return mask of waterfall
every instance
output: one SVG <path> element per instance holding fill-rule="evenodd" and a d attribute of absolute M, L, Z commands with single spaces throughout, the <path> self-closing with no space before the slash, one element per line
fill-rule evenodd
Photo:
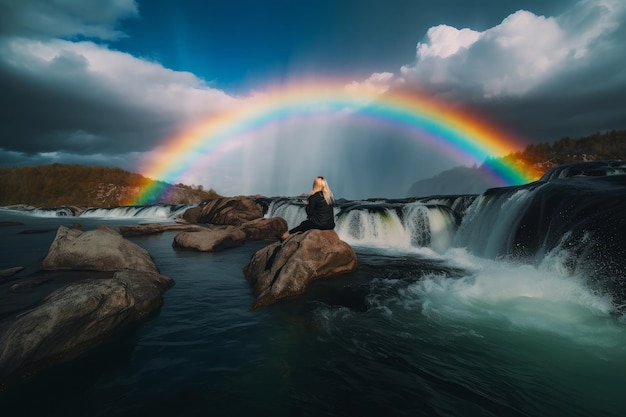
<path fill-rule="evenodd" d="M 439 252 L 445 251 L 452 243 L 458 221 L 458 216 L 450 207 L 440 204 L 425 204 L 420 201 L 405 203 L 393 203 L 382 201 L 351 201 L 353 202 L 336 203 L 334 207 L 336 225 L 335 230 L 341 239 L 352 245 L 404 249 L 427 247 Z M 288 199 L 282 198 L 272 201 L 269 205 L 266 217 L 283 217 L 287 222 L 290 229 L 306 218 L 305 203 L 300 199 Z"/>
<path fill-rule="evenodd" d="M 74 216 L 74 212 L 69 208 L 66 208 L 33 208 L 24 210 L 34 217 L 70 217 Z"/>
<path fill-rule="evenodd" d="M 158 204 L 153 205 L 137 206 L 127 206 L 111 208 L 91 208 L 86 210 L 81 213 L 80 217 L 89 218 L 135 218 L 158 219 L 172 219 L 178 217 L 194 205 L 180 205 Z"/>
<path fill-rule="evenodd" d="M 174 219 L 182 215 L 187 209 L 197 205 L 169 204 L 152 204 L 154 205 L 132 206 L 127 206 L 108 208 L 90 208 L 83 210 L 76 207 L 44 208 L 34 208 L 30 207 L 22 208 L 5 208 L 5 210 L 22 212 L 35 217 L 69 217 L 119 219 L 156 219 L 154 220 Z"/>
<path fill-rule="evenodd" d="M 535 187 L 510 187 L 512 188 L 493 189 L 478 197 L 467 210 L 454 240 L 454 246 L 467 248 L 471 252 L 479 256 L 493 259 L 510 253 L 512 246 L 512 238 L 517 227 L 533 194 L 531 190 Z"/>

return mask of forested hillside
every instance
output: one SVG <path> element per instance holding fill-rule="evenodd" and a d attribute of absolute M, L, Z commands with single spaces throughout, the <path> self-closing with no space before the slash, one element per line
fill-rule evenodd
<path fill-rule="evenodd" d="M 117 168 L 58 164 L 24 167 L 8 167 L 0 168 L 0 207 L 21 204 L 42 207 L 74 206 L 83 207 L 111 207 L 130 204 L 145 188 L 157 185 L 166 191 L 158 202 L 176 204 L 196 203 L 218 195 L 213 190 L 203 191 L 201 187 L 195 188 L 181 184 L 173 185 L 151 179 Z"/>
<path fill-rule="evenodd" d="M 595 134 L 579 138 L 562 138 L 552 143 L 530 144 L 521 152 L 513 153 L 503 158 L 511 162 L 524 164 L 526 166 L 535 168 L 537 172 L 542 174 L 553 167 L 567 163 L 606 160 L 619 160 L 626 161 L 626 130 L 613 131 Z"/>

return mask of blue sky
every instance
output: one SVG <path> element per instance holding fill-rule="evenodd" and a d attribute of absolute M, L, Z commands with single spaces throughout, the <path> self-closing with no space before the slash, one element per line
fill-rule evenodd
<path fill-rule="evenodd" d="M 178 129 L 237 104 L 270 85 L 295 82 L 299 79 L 335 77 L 360 88 L 373 88 L 381 92 L 399 85 L 418 86 L 436 97 L 464 105 L 531 142 L 553 141 L 565 136 L 579 137 L 598 131 L 626 128 L 626 42 L 626 4 L 621 0 L 510 0 L 506 1 L 336 0 L 303 1 L 93 0 L 0 0 L 0 99 L 3 133 L 0 137 L 0 166 L 27 165 L 61 162 L 118 166 L 133 171 Z M 285 138 L 294 133 L 293 125 L 267 142 L 228 152 L 201 172 L 197 170 L 180 181 L 212 188 L 226 195 L 254 193 L 291 195 L 306 191 L 312 177 L 321 173 L 333 179 L 335 194 L 352 198 L 374 196 L 402 197 L 413 182 L 456 166 L 458 162 L 410 141 L 388 144 L 379 138 L 389 134 L 342 126 L 306 127 L 306 135 L 320 159 L 301 162 L 302 144 Z M 365 149 L 344 149 L 341 135 L 370 134 Z"/>
<path fill-rule="evenodd" d="M 451 0 L 435 2 L 396 0 L 241 1 L 203 1 L 191 0 L 173 1 L 157 0 L 139 3 L 140 18 L 121 21 L 120 29 L 129 36 L 112 43 L 113 47 L 141 56 L 150 57 L 175 70 L 190 71 L 208 81 L 216 87 L 238 92 L 261 85 L 268 79 L 285 78 L 303 72 L 365 78 L 376 72 L 395 71 L 410 61 L 414 54 L 417 42 L 422 39 L 428 28 L 440 23 L 460 27 L 470 27 L 475 30 L 485 30 L 501 22 L 502 18 L 520 9 L 520 1 L 481 1 Z M 525 8 L 539 14 L 560 12 L 571 2 L 530 0 L 521 2 Z"/>

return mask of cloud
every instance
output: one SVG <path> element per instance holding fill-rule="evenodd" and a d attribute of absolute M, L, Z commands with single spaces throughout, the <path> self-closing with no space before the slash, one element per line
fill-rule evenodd
<path fill-rule="evenodd" d="M 2 101 L 10 116 L 0 146 L 6 150 L 26 152 L 45 151 L 60 151 L 84 153 L 141 151 L 151 148 L 159 140 L 181 126 L 216 110 L 229 107 L 236 100 L 219 90 L 210 88 L 200 79 L 190 73 L 172 71 L 157 63 L 146 61 L 92 42 L 73 42 L 59 39 L 43 40 L 15 37 L 0 39 L 0 81 L 4 87 Z"/>
<path fill-rule="evenodd" d="M 219 90 L 210 87 L 201 79 L 190 73 L 170 70 L 157 63 L 115 50 L 100 42 L 125 36 L 115 28 L 120 20 L 138 15 L 137 2 L 130 0 L 94 1 L 82 0 L 62 0 L 53 2 L 42 0 L 0 0 L 0 85 L 2 92 L 0 103 L 3 109 L 3 134 L 0 138 L 0 149 L 5 150 L 4 160 L 14 160 L 15 155 L 28 155 L 32 161 L 82 157 L 93 154 L 96 161 L 103 156 L 147 151 L 185 125 L 216 111 L 232 106 L 236 100 Z"/>
<path fill-rule="evenodd" d="M 496 26 L 481 32 L 464 29 L 460 30 L 443 25 L 429 29 L 425 40 L 417 44 L 416 61 L 401 68 L 401 76 L 412 83 L 454 96 L 471 95 L 484 98 L 519 97 L 529 93 L 574 67 L 582 67 L 589 63 L 597 64 L 596 59 L 601 58 L 596 46 L 618 29 L 624 17 L 624 6 L 618 1 L 582 1 L 560 17 L 544 17 L 522 10 L 513 13 Z M 622 41 L 612 38 L 610 42 Z"/>
<path fill-rule="evenodd" d="M 427 35 L 429 42 L 424 43 L 420 42 L 417 46 L 417 55 L 418 59 L 425 59 L 429 57 L 435 57 L 446 58 L 456 53 L 463 48 L 467 48 L 476 42 L 480 36 L 479 32 L 466 28 L 460 30 L 446 25 L 439 25 L 428 30 Z"/>
<path fill-rule="evenodd" d="M 345 86 L 346 91 L 353 93 L 357 93 L 373 97 L 379 96 L 389 90 L 394 82 L 394 74 L 389 72 L 384 72 L 382 73 L 374 73 L 369 78 L 364 81 L 353 81 Z"/>
<path fill-rule="evenodd" d="M 114 28 L 115 24 L 121 19 L 138 16 L 138 11 L 135 0 L 125 0 L 99 1 L 96 8 L 93 2 L 86 0 L 61 0 L 57 1 L 41 0 L 0 0 L 0 33 L 8 33 L 14 36 L 60 37 L 79 36 L 111 40 L 125 35 Z"/>

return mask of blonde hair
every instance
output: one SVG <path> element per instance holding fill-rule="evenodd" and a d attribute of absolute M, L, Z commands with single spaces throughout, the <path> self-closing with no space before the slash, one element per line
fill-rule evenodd
<path fill-rule="evenodd" d="M 327 204 L 332 204 L 333 200 L 333 195 L 327 182 L 322 176 L 317 176 L 313 182 L 312 190 L 310 194 L 311 196 L 317 192 L 321 191 L 325 200 Z"/>

